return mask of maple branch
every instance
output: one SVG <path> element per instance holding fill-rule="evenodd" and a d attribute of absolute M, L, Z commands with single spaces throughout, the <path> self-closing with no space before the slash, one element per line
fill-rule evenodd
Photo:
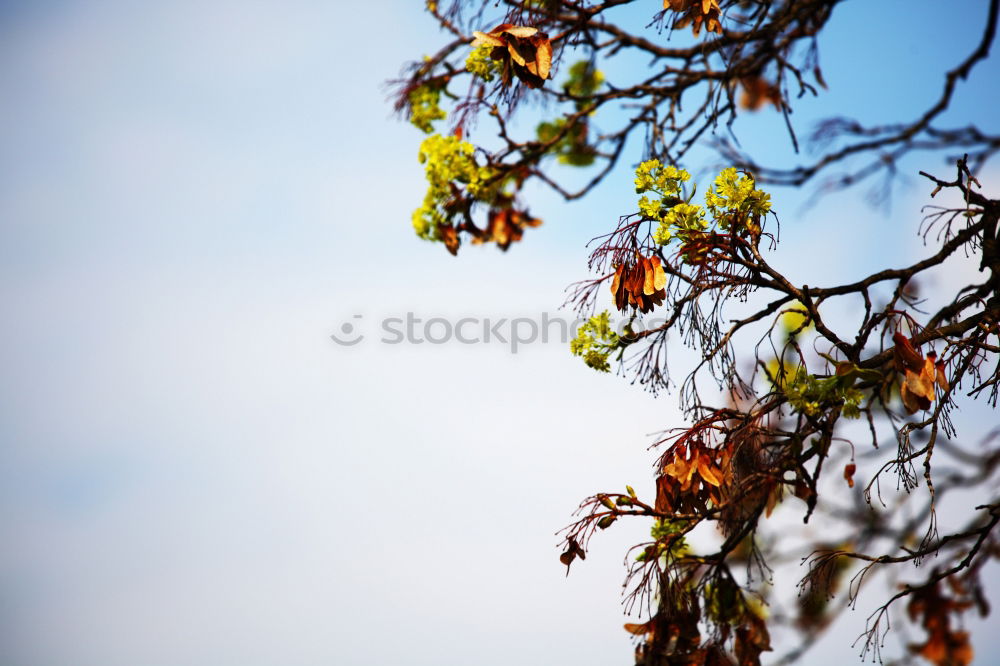
<path fill-rule="evenodd" d="M 842 177 L 835 183 L 835 187 L 846 187 L 890 165 L 907 151 L 916 147 L 928 149 L 953 148 L 959 132 L 972 141 L 966 145 L 980 146 L 979 164 L 1000 149 L 1000 137 L 983 135 L 975 126 L 951 132 L 931 128 L 930 123 L 948 108 L 955 91 L 958 80 L 967 78 L 973 67 L 979 62 L 986 59 L 996 34 L 1000 0 L 990 0 L 984 31 L 979 43 L 967 58 L 945 75 L 945 84 L 941 94 L 934 104 L 911 124 L 868 128 L 840 119 L 826 122 L 827 131 L 863 136 L 874 136 L 878 138 L 849 145 L 825 155 L 810 166 L 802 166 L 791 169 L 779 169 L 762 166 L 723 141 L 716 145 L 728 161 L 754 173 L 765 183 L 796 186 L 804 184 L 824 169 L 853 155 L 875 152 L 900 143 L 907 145 L 904 149 L 893 154 L 891 160 L 884 159 L 884 155 L 869 168 L 855 174 Z M 912 141 L 923 131 L 938 140 L 919 146 Z"/>

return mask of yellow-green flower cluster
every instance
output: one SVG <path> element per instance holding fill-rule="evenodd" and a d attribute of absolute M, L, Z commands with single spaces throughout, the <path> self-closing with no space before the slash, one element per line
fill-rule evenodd
<path fill-rule="evenodd" d="M 644 218 L 659 221 L 659 226 L 654 232 L 654 241 L 662 245 L 667 243 L 674 237 L 688 231 L 703 231 L 708 227 L 702 206 L 682 201 L 683 183 L 690 179 L 690 174 L 685 170 L 663 165 L 657 160 L 649 160 L 640 164 L 636 171 L 635 185 L 637 194 L 651 193 L 655 196 L 642 196 L 639 200 L 639 209 Z"/>
<path fill-rule="evenodd" d="M 611 353 L 619 347 L 620 337 L 612 330 L 608 311 L 604 311 L 599 315 L 592 317 L 578 329 L 576 338 L 570 342 L 570 349 L 572 354 L 582 357 L 586 365 L 602 372 L 609 372 L 610 368 L 608 358 Z"/>
<path fill-rule="evenodd" d="M 596 154 L 595 148 L 587 143 L 588 126 L 583 120 L 577 120 L 554 145 L 550 147 L 548 152 L 558 156 L 558 163 L 573 166 L 589 166 L 594 163 Z M 566 118 L 559 118 L 552 122 L 543 122 L 538 125 L 536 131 L 538 140 L 543 143 L 547 143 L 553 140 L 566 126 Z"/>
<path fill-rule="evenodd" d="M 428 134 L 433 132 L 433 121 L 444 119 L 447 114 L 439 105 L 441 93 L 439 89 L 424 85 L 411 90 L 408 96 L 410 106 L 410 122 L 415 126 Z"/>
<path fill-rule="evenodd" d="M 654 543 L 639 553 L 635 559 L 640 562 L 655 560 L 665 556 L 668 561 L 688 554 L 689 548 L 685 537 L 674 537 L 687 526 L 683 521 L 674 521 L 662 519 L 656 519 L 652 527 L 650 533 Z"/>
<path fill-rule="evenodd" d="M 771 208 L 770 195 L 755 188 L 754 178 L 743 172 L 738 172 L 736 168 L 731 167 L 722 171 L 706 194 L 706 205 L 710 213 L 718 220 L 720 228 L 728 229 L 732 221 L 738 219 L 751 220 L 756 224 L 761 216 L 767 215 Z"/>
<path fill-rule="evenodd" d="M 654 232 L 654 242 L 663 245 L 667 244 L 676 233 L 687 231 L 703 231 L 709 226 L 704 217 L 704 211 L 701 206 L 682 202 L 674 205 L 663 214 L 659 226 Z"/>
<path fill-rule="evenodd" d="M 652 193 L 654 196 L 642 196 L 639 200 L 639 212 L 645 219 L 660 222 L 653 235 L 654 242 L 663 245 L 678 237 L 685 243 L 687 235 L 707 230 L 710 225 L 706 219 L 706 210 L 719 229 L 728 231 L 736 224 L 736 232 L 748 231 L 759 234 L 761 230 L 760 221 L 771 209 L 770 195 L 757 189 L 751 176 L 734 168 L 723 170 L 705 195 L 705 207 L 684 200 L 683 184 L 691 178 L 687 171 L 671 166 L 664 166 L 657 160 L 649 160 L 640 164 L 636 171 L 635 186 L 638 194 Z"/>
<path fill-rule="evenodd" d="M 859 373 L 820 379 L 808 373 L 802 366 L 798 366 L 794 371 L 788 374 L 778 387 L 785 395 L 791 407 L 796 411 L 812 416 L 817 415 L 821 410 L 821 404 L 840 404 L 843 415 L 848 418 L 860 418 L 860 405 L 864 397 L 863 392 L 853 387 Z"/>
<path fill-rule="evenodd" d="M 795 301 L 782 311 L 780 318 L 780 323 L 786 337 L 791 338 L 805 332 L 809 331 L 814 328 L 814 323 L 808 315 L 805 307 L 800 302 Z"/>
<path fill-rule="evenodd" d="M 643 161 L 637 168 L 635 181 L 636 193 L 641 194 L 648 191 L 656 192 L 664 196 L 680 196 L 682 184 L 690 179 L 690 174 L 685 170 L 670 166 L 664 166 L 658 159 Z"/>
<path fill-rule="evenodd" d="M 425 164 L 425 175 L 428 182 L 428 189 L 422 205 L 413 212 L 413 224 L 418 236 L 430 240 L 438 240 L 438 224 L 450 224 L 450 218 L 459 211 L 448 210 L 448 205 L 454 197 L 452 182 L 463 186 L 467 194 L 476 200 L 489 201 L 495 194 L 497 185 L 493 184 L 495 173 L 493 169 L 478 165 L 474 158 L 474 148 L 471 143 L 463 141 L 454 136 L 444 136 L 436 134 L 429 137 L 422 142 L 418 156 L 419 163 Z"/>
<path fill-rule="evenodd" d="M 648 197 L 644 196 L 639 199 L 639 209 L 644 218 L 653 219 L 659 219 L 662 208 L 662 204 L 660 199 L 651 199 Z"/>
<path fill-rule="evenodd" d="M 604 82 L 605 78 L 602 72 L 594 68 L 588 60 L 582 60 L 575 63 L 570 67 L 567 81 L 563 84 L 563 88 L 567 94 L 580 98 L 587 98 L 595 94 Z M 578 109 L 588 104 L 587 100 L 577 100 L 576 105 Z"/>
<path fill-rule="evenodd" d="M 490 55 L 494 47 L 489 45 L 483 45 L 473 49 L 469 54 L 464 65 L 468 71 L 487 82 L 492 81 L 495 76 L 499 71 L 500 67 L 499 62 L 492 59 Z"/>

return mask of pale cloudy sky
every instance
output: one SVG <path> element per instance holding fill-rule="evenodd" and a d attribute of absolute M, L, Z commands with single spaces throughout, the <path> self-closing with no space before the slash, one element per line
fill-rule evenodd
<path fill-rule="evenodd" d="M 226 1 L 147 3 L 56 1 L 2 4 L 0 15 L 0 291 L 5 313 L 0 342 L 0 664 L 15 666 L 628 663 L 630 652 L 618 604 L 624 549 L 644 536 L 640 525 L 602 533 L 586 563 L 564 578 L 554 535 L 583 496 L 630 483 L 641 491 L 651 485 L 647 434 L 681 423 L 674 395 L 654 399 L 621 379 L 590 372 L 560 344 L 533 344 L 513 355 L 504 345 L 382 345 L 377 321 L 392 315 L 516 317 L 556 311 L 567 283 L 585 276 L 585 243 L 617 217 L 631 189 L 627 167 L 587 205 L 567 206 L 543 195 L 533 209 L 547 221 L 505 256 L 491 248 L 467 248 L 457 260 L 412 236 L 408 215 L 422 195 L 416 130 L 391 118 L 382 85 L 404 61 L 431 50 L 436 34 L 415 3 L 335 3 Z M 904 104 L 933 98 L 922 78 L 957 61 L 976 8 L 938 18 L 937 3 L 881 2 L 875 15 L 847 2 L 832 27 L 824 67 L 831 97 L 871 119 L 894 118 Z M 801 196 L 777 193 L 785 264 L 795 279 L 817 285 L 919 252 L 910 238 L 927 191 L 912 177 L 889 218 L 848 196 L 800 214 Z M 808 663 L 841 663 L 857 654 L 848 644 L 864 622 L 860 610 Z M 979 96 L 955 105 L 955 118 L 989 119 L 996 100 Z M 781 127 L 762 117 L 745 142 L 775 151 Z M 347 320 L 368 337 L 356 347 L 338 347 L 328 337 Z M 854 239 L 875 232 L 878 250 L 860 250 Z M 826 112 L 822 103 L 805 104 L 802 122 Z M 1000 73 L 995 61 L 976 75 L 994 82 Z M 867 74 L 873 61 L 903 75 Z M 985 649 L 1000 655 L 996 637 L 983 636 Z"/>

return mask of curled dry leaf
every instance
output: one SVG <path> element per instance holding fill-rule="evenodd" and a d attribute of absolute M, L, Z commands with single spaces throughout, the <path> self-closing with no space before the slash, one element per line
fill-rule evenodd
<path fill-rule="evenodd" d="M 750 110 L 757 110 L 761 108 L 767 103 L 773 104 L 775 108 L 781 109 L 782 99 L 780 90 L 776 85 L 759 76 L 741 78 L 740 83 L 743 90 L 739 101 L 740 107 Z"/>
<path fill-rule="evenodd" d="M 947 392 L 949 383 L 944 373 L 944 363 L 936 361 L 936 353 L 932 351 L 928 353 L 926 358 L 913 346 L 910 340 L 897 331 L 892 337 L 895 343 L 894 356 L 897 371 L 903 374 L 903 380 L 900 387 L 900 395 L 905 408 L 911 414 L 921 410 L 928 410 L 935 397 L 935 385 Z"/>
<path fill-rule="evenodd" d="M 944 373 L 945 365 L 944 360 L 938 361 L 937 359 L 936 352 L 932 351 L 927 353 L 927 359 L 934 362 L 935 376 L 935 382 L 942 391 L 948 391 L 949 387 L 949 383 Z"/>
<path fill-rule="evenodd" d="M 567 566 L 567 574 L 568 576 L 570 566 L 574 560 L 578 557 L 582 560 L 586 560 L 586 554 L 584 550 L 575 539 L 569 538 L 567 542 L 567 548 L 560 556 L 560 562 Z"/>
<path fill-rule="evenodd" d="M 664 8 L 682 14 L 675 19 L 673 28 L 683 28 L 690 24 L 695 38 L 699 35 L 702 26 L 704 25 L 707 31 L 722 34 L 722 29 L 720 19 L 721 10 L 717 0 L 664 0 L 663 4 Z"/>
<path fill-rule="evenodd" d="M 438 224 L 438 231 L 442 241 L 445 245 L 448 252 L 454 256 L 457 255 L 458 249 L 460 245 L 460 241 L 457 230 L 453 225 Z"/>
<path fill-rule="evenodd" d="M 718 488 L 722 482 L 712 461 L 704 452 L 698 456 L 698 465 L 697 465 L 699 476 L 707 483 Z"/>
<path fill-rule="evenodd" d="M 910 340 L 898 331 L 893 334 L 893 340 L 895 344 L 894 351 L 894 357 L 896 362 L 897 370 L 901 372 L 906 368 L 912 371 L 919 372 L 923 364 L 923 356 L 915 349 Z"/>
<path fill-rule="evenodd" d="M 630 266 L 622 263 L 616 267 L 610 290 L 614 296 L 616 307 L 623 312 L 630 305 L 644 313 L 652 310 L 654 306 L 661 305 L 666 296 L 665 288 L 666 282 L 666 275 L 659 257 L 644 257 L 637 255 L 636 262 Z"/>
<path fill-rule="evenodd" d="M 944 373 L 944 362 L 938 362 L 935 364 L 936 376 L 936 382 L 942 391 L 948 391 L 949 387 L 949 383 Z"/>
<path fill-rule="evenodd" d="M 771 651 L 770 638 L 766 623 L 764 620 L 752 613 L 747 613 L 744 623 L 736 629 L 734 641 L 734 651 L 737 661 L 741 665 L 760 665 L 760 654 L 765 651 Z"/>
<path fill-rule="evenodd" d="M 491 58 L 502 63 L 502 81 L 508 86 L 515 75 L 528 86 L 534 88 L 540 87 L 549 77 L 552 59 L 552 45 L 546 34 L 533 27 L 527 26 L 517 26 L 505 23 L 497 26 L 488 32 L 475 31 L 472 46 L 492 46 Z"/>
<path fill-rule="evenodd" d="M 935 396 L 936 369 L 932 360 L 927 357 L 922 365 L 919 373 L 907 369 L 904 374 L 904 382 L 900 391 L 909 394 L 909 402 L 917 404 L 920 409 L 928 409 Z M 904 405 L 908 402 L 904 397 Z M 911 413 L 917 410 L 910 409 Z"/>
<path fill-rule="evenodd" d="M 494 241 L 502 250 L 507 250 L 511 244 L 522 239 L 524 229 L 530 227 L 539 227 L 542 223 L 541 219 L 531 217 L 526 211 L 522 211 L 512 208 L 495 209 L 490 212 L 486 230 L 482 235 L 473 239 L 473 244 L 480 244 Z"/>
<path fill-rule="evenodd" d="M 853 478 L 856 471 L 856 464 L 850 463 L 845 466 L 844 471 L 844 477 L 847 482 L 849 487 L 852 488 L 854 487 L 854 480 Z"/>
<path fill-rule="evenodd" d="M 771 487 L 766 498 L 765 511 L 765 516 L 769 518 L 778 504 L 782 501 L 784 493 L 784 486 L 775 482 Z M 814 496 L 815 492 L 809 486 L 796 486 L 796 495 L 808 502 L 810 498 Z"/>
<path fill-rule="evenodd" d="M 666 276 L 658 257 L 652 257 L 644 260 L 643 269 L 645 274 L 643 291 L 644 295 L 649 296 L 653 295 L 665 288 L 666 282 Z"/>
<path fill-rule="evenodd" d="M 677 445 L 669 454 L 661 469 L 661 474 L 657 481 L 656 510 L 668 512 L 675 511 L 685 512 L 702 508 L 709 502 L 719 505 L 722 501 L 723 495 L 722 486 L 727 480 L 725 455 L 720 461 L 720 452 L 693 441 L 690 445 Z"/>
<path fill-rule="evenodd" d="M 641 636 L 654 633 L 655 624 L 655 618 L 643 623 L 628 623 L 624 624 L 624 629 L 632 635 Z"/>
<path fill-rule="evenodd" d="M 681 490 L 686 491 L 690 489 L 692 479 L 698 470 L 697 465 L 681 457 L 675 456 L 674 460 L 663 468 L 663 473 L 673 478 L 680 484 Z"/>
<path fill-rule="evenodd" d="M 921 644 L 912 644 L 908 646 L 911 653 L 919 655 L 935 666 L 967 666 L 972 663 L 974 654 L 967 632 L 953 630 L 951 626 L 951 615 L 960 615 L 972 606 L 972 602 L 963 598 L 948 598 L 938 583 L 916 590 L 907 607 L 907 612 L 912 622 L 920 619 L 923 627 L 927 633 L 927 640 Z"/>

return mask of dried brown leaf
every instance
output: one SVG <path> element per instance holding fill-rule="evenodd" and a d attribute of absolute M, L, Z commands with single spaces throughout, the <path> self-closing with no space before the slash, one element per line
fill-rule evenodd
<path fill-rule="evenodd" d="M 844 477 L 848 484 L 850 488 L 854 488 L 854 480 L 853 478 L 856 471 L 856 464 L 850 463 L 845 466 L 844 471 Z"/>

